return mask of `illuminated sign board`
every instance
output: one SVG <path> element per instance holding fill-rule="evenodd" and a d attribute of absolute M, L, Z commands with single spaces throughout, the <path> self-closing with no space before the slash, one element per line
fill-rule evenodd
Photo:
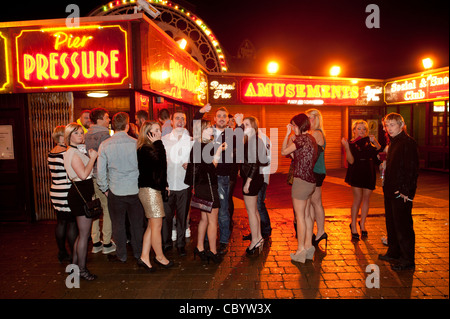
<path fill-rule="evenodd" d="M 214 76 L 210 77 L 209 86 L 209 100 L 211 103 L 224 104 L 257 104 L 280 105 L 383 105 L 382 98 L 383 87 L 381 82 L 333 79 L 291 78 L 243 77 L 231 76 Z"/>
<path fill-rule="evenodd" d="M 2 31 L 0 31 L 0 91 L 1 93 L 6 92 L 9 87 L 10 81 L 10 67 L 9 63 L 8 50 L 7 39 L 5 35 L 4 35 Z"/>
<path fill-rule="evenodd" d="M 110 86 L 118 87 L 124 84 L 129 77 L 128 70 L 128 55 L 127 32 L 122 25 L 90 25 L 73 28 L 61 27 L 36 29 L 24 29 L 17 31 L 15 38 L 18 89 L 31 90 L 75 88 L 90 88 Z"/>
<path fill-rule="evenodd" d="M 142 88 L 146 90 L 153 91 L 177 100 L 194 105 L 201 106 L 207 104 L 207 75 L 205 70 L 186 52 L 180 49 L 174 41 L 164 33 L 149 23 L 146 27 L 141 29 L 142 68 Z"/>
<path fill-rule="evenodd" d="M 393 81 L 388 82 L 385 84 L 384 97 L 386 104 L 391 104 L 414 103 L 434 100 L 443 99 L 448 99 L 449 95 L 449 70 L 445 71 L 429 74 Z"/>

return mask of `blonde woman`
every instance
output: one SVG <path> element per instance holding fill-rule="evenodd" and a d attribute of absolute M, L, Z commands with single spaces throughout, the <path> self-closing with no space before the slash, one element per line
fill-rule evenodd
<path fill-rule="evenodd" d="M 137 142 L 137 155 L 139 174 L 138 180 L 139 194 L 139 198 L 144 209 L 146 218 L 148 218 L 148 225 L 143 237 L 142 251 L 141 256 L 138 260 L 138 265 L 150 272 L 155 271 L 150 261 L 150 251 L 152 247 L 155 253 L 154 262 L 165 268 L 171 268 L 174 263 L 166 258 L 162 249 L 162 241 L 161 237 L 162 221 L 165 215 L 162 195 L 166 190 L 168 186 L 167 177 L 167 169 L 166 154 L 164 146 L 161 140 L 161 126 L 156 122 L 145 121 L 141 127 Z"/>
<path fill-rule="evenodd" d="M 341 141 L 345 149 L 347 161 L 349 163 L 345 180 L 352 188 L 353 200 L 351 211 L 352 221 L 350 225 L 352 239 L 358 240 L 359 236 L 357 229 L 357 218 L 360 209 L 361 211 L 361 218 L 359 224 L 362 237 L 367 237 L 368 233 L 365 227 L 365 223 L 369 210 L 369 204 L 371 193 L 375 189 L 376 179 L 376 170 L 380 163 L 377 155 L 381 146 L 373 135 L 368 135 L 369 130 L 367 121 L 359 120 L 353 123 L 352 127 L 353 139 L 349 142 L 343 137 Z"/>
<path fill-rule="evenodd" d="M 68 193 L 68 203 L 71 211 L 76 217 L 79 233 L 74 245 L 73 264 L 78 265 L 80 272 L 80 277 L 89 281 L 93 280 L 97 277 L 90 273 L 86 266 L 86 261 L 88 246 L 88 241 L 90 234 L 92 223 L 92 219 L 86 217 L 83 208 L 84 202 L 78 192 L 82 194 L 83 198 L 87 201 L 91 200 L 94 193 L 94 186 L 92 177 L 94 164 L 99 154 L 91 148 L 88 153 L 88 158 L 84 143 L 84 131 L 82 126 L 76 123 L 71 123 L 66 126 L 64 134 L 65 143 L 69 147 L 64 155 L 64 166 L 68 176 L 73 183 Z"/>
<path fill-rule="evenodd" d="M 322 115 L 320 111 L 316 109 L 309 109 L 304 113 L 308 116 L 310 123 L 310 129 L 309 133 L 315 138 L 319 151 L 319 155 L 313 171 L 316 179 L 316 187 L 314 192 L 311 197 L 311 204 L 308 208 L 311 210 L 310 214 L 316 222 L 317 228 L 317 234 L 313 235 L 312 239 L 314 245 L 318 245 L 321 240 L 325 239 L 327 244 L 328 235 L 325 231 L 324 223 L 325 225 L 325 214 L 322 202 L 322 188 L 323 182 L 326 176 L 326 172 L 324 156 L 326 145 L 326 141 Z"/>
<path fill-rule="evenodd" d="M 65 126 L 56 126 L 52 134 L 52 138 L 56 146 L 48 153 L 48 164 L 51 176 L 52 182 L 50 189 L 50 196 L 53 207 L 57 217 L 57 222 L 55 230 L 55 235 L 59 252 L 58 253 L 58 262 L 69 261 L 73 258 L 67 253 L 66 246 L 66 238 L 69 244 L 71 254 L 73 255 L 73 249 L 75 241 L 78 235 L 78 232 L 76 220 L 70 209 L 67 198 L 69 189 L 71 188 L 71 183 L 67 176 L 64 166 L 64 155 L 67 150 L 64 140 Z"/>

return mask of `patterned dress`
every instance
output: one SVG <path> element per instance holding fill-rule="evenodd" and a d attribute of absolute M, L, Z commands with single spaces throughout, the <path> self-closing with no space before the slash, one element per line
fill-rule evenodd
<path fill-rule="evenodd" d="M 50 189 L 50 196 L 52 204 L 54 208 L 57 213 L 64 213 L 69 214 L 71 211 L 69 207 L 67 197 L 71 184 L 64 167 L 64 158 L 63 158 L 65 151 L 58 153 L 49 153 L 47 159 L 52 181 Z"/>

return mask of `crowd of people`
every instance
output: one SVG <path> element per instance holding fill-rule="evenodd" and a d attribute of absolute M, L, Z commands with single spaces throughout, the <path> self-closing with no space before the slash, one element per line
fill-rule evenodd
<path fill-rule="evenodd" d="M 270 174 L 271 142 L 261 129 L 257 118 L 239 113 L 232 116 L 224 106 L 216 110 L 212 121 L 202 118 L 212 110 L 208 103 L 194 115 L 192 132 L 186 129 L 187 119 L 185 112 L 177 111 L 171 115 L 167 109 L 160 110 L 158 121 L 150 121 L 147 111 L 136 112 L 135 123 L 131 123 L 127 112 L 117 112 L 111 120 L 107 110 L 99 108 L 83 112 L 77 122 L 55 127 L 52 137 L 56 145 L 47 156 L 52 180 L 50 194 L 57 218 L 56 234 L 59 262 L 68 261 L 79 266 L 81 279 L 93 280 L 97 277 L 86 268 L 89 238 L 93 241 L 92 253 L 106 253 L 110 262 L 126 262 L 128 241 L 138 265 L 150 272 L 155 271 L 155 264 L 163 268 L 170 268 L 175 264 L 165 256 L 167 251 L 173 249 L 174 242 L 179 255 L 186 256 L 186 237 L 190 235 L 189 220 L 191 201 L 200 205 L 201 214 L 197 234 L 197 244 L 192 254 L 203 261 L 219 263 L 227 252 L 233 225 L 233 194 L 238 175 L 242 180 L 242 191 L 250 232 L 242 237 L 250 242 L 245 252 L 247 256 L 259 255 L 272 232 L 269 215 L 264 202 Z M 398 114 L 392 113 L 383 118 L 383 126 L 390 140 L 384 151 L 374 135 L 368 135 L 367 121 L 357 121 L 353 123 L 351 140 L 341 139 L 348 163 L 346 182 L 351 186 L 353 197 L 350 228 L 352 239 L 359 239 L 358 224 L 363 238 L 368 236 L 365 222 L 369 209 L 369 200 L 376 183 L 376 171 L 379 167 L 383 171 L 388 243 L 388 253 L 379 256 L 380 260 L 395 261 L 394 268 L 400 270 L 414 268 L 414 233 L 411 215 L 412 203 L 417 185 L 418 165 L 417 143 L 406 134 L 404 119 Z M 328 235 L 325 231 L 325 214 L 322 202 L 322 185 L 326 175 L 324 155 L 326 146 L 326 138 L 322 114 L 315 108 L 294 116 L 288 124 L 280 155 L 292 158 L 288 182 L 292 185 L 291 192 L 298 249 L 290 255 L 293 261 L 302 263 L 314 257 L 315 247 L 323 240 L 328 241 Z M 100 220 L 86 217 L 84 209 L 85 199 L 100 198 L 103 212 Z M 317 233 L 313 234 L 314 222 L 317 226 Z M 149 259 L 153 248 L 155 258 Z M 66 239 L 71 251 L 66 251 Z M 109 130 L 111 121 L 114 134 Z M 359 209 L 362 214 L 358 222 Z"/>

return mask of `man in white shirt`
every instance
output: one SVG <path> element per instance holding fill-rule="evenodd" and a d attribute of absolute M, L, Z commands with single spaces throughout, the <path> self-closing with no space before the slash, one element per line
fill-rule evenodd
<path fill-rule="evenodd" d="M 180 256 L 186 255 L 185 244 L 185 233 L 191 195 L 191 191 L 190 186 L 184 183 L 186 172 L 185 168 L 188 162 L 192 145 L 192 140 L 186 127 L 186 114 L 182 112 L 174 112 L 172 123 L 173 128 L 172 132 L 162 137 L 162 141 L 166 150 L 167 160 L 167 178 L 169 186 L 169 197 L 168 201 L 164 203 L 165 216 L 163 221 L 162 234 L 162 241 L 163 249 L 167 250 L 172 248 L 172 240 L 171 236 L 172 232 L 173 217 L 176 216 L 176 225 L 177 233 L 176 246 Z"/>

